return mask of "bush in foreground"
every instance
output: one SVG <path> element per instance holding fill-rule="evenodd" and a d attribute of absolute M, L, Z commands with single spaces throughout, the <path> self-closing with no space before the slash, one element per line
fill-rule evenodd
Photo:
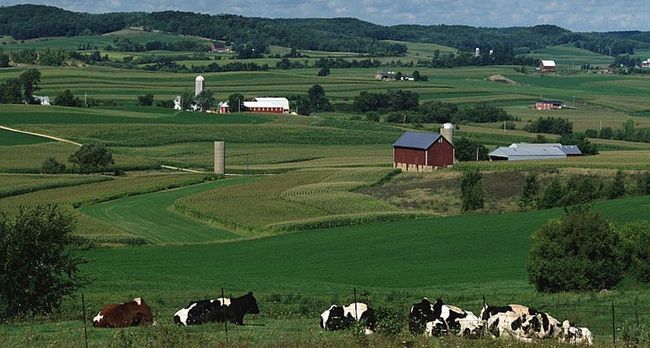
<path fill-rule="evenodd" d="M 66 168 L 65 164 L 61 163 L 60 163 L 53 157 L 47 157 L 43 162 L 41 168 L 41 172 L 45 174 L 57 174 L 62 173 L 64 172 Z"/>
<path fill-rule="evenodd" d="M 79 265 L 85 261 L 69 253 L 73 240 L 71 234 L 75 225 L 74 217 L 60 209 L 58 205 L 41 205 L 28 208 L 22 208 L 14 215 L 0 214 L 0 285 L 0 317 L 13 317 L 23 315 L 49 313 L 59 307 L 63 298 L 72 294 L 85 282 L 79 274 Z"/>
<path fill-rule="evenodd" d="M 610 224 L 601 214 L 590 211 L 586 206 L 578 206 L 566 211 L 559 219 L 552 220 L 533 234 L 533 245 L 529 254 L 528 269 L 529 280 L 535 286 L 538 291 L 549 292 L 596 290 L 609 288 L 617 284 L 622 278 L 625 270 L 625 266 L 620 251 L 620 238 L 613 230 Z"/>

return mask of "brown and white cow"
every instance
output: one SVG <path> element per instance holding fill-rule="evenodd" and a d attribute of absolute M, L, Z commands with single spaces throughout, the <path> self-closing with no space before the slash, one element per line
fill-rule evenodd
<path fill-rule="evenodd" d="M 151 325 L 155 323 L 151 310 L 147 304 L 140 298 L 136 298 L 131 301 L 121 304 L 110 304 L 103 307 L 100 311 L 93 319 L 93 326 L 99 328 L 118 328 L 134 326 Z"/>

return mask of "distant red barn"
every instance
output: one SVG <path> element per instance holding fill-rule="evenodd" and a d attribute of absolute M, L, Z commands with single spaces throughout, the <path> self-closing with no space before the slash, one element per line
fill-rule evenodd
<path fill-rule="evenodd" d="M 394 167 L 407 171 L 429 171 L 441 167 L 453 165 L 455 156 L 455 148 L 448 140 L 439 133 L 430 132 L 405 132 L 393 145 L 393 157 Z"/>

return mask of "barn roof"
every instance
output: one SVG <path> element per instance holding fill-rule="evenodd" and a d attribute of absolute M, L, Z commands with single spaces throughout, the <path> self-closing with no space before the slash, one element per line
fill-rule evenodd
<path fill-rule="evenodd" d="M 578 146 L 576 145 L 563 145 L 559 147 L 565 154 L 570 155 L 582 155 L 582 153 Z"/>
<path fill-rule="evenodd" d="M 433 144 L 441 137 L 441 134 L 434 132 L 406 132 L 392 145 L 395 147 L 400 147 L 413 148 L 425 150 L 429 148 Z"/>
<path fill-rule="evenodd" d="M 546 67 L 555 67 L 556 65 L 555 61 L 553 60 L 541 60 L 542 65 Z"/>
<path fill-rule="evenodd" d="M 286 110 L 289 110 L 289 102 L 287 98 L 283 98 L 261 97 L 253 98 L 253 101 L 249 102 L 244 102 L 244 105 L 248 107 L 263 107 L 274 108 L 281 107 Z"/>
<path fill-rule="evenodd" d="M 500 147 L 490 153 L 489 152 L 489 157 L 506 158 L 509 160 L 545 159 L 562 158 L 568 157 L 566 153 L 556 146 L 521 146 L 517 147 Z"/>
<path fill-rule="evenodd" d="M 562 104 L 562 101 L 558 100 L 543 100 L 541 99 L 536 102 L 541 103 L 545 103 L 558 104 Z"/>

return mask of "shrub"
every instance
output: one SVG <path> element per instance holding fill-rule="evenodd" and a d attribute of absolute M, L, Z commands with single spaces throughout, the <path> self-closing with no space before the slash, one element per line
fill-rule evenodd
<path fill-rule="evenodd" d="M 528 174 L 526 179 L 518 204 L 523 209 L 533 206 L 536 206 L 539 193 L 539 185 L 537 181 L 537 176 L 534 174 Z"/>
<path fill-rule="evenodd" d="M 378 114 L 375 112 L 370 112 L 366 114 L 366 120 L 368 121 L 375 122 L 379 122 L 380 118 Z"/>
<path fill-rule="evenodd" d="M 484 190 L 483 186 L 482 175 L 478 169 L 469 169 L 464 171 L 461 180 L 462 211 L 470 211 L 479 210 L 484 207 Z"/>
<path fill-rule="evenodd" d="M 624 175 L 622 171 L 618 170 L 614 178 L 607 188 L 607 198 L 612 199 L 618 198 L 624 196 L 626 192 L 625 187 L 624 179 Z"/>
<path fill-rule="evenodd" d="M 73 153 L 70 157 L 69 161 L 79 166 L 81 172 L 86 173 L 99 171 L 114 163 L 111 152 L 104 145 L 98 144 L 91 144 L 89 145 L 84 145 Z"/>
<path fill-rule="evenodd" d="M 525 125 L 523 129 L 528 132 L 535 133 L 549 133 L 563 135 L 572 133 L 573 126 L 572 122 L 569 122 L 568 120 L 557 117 L 548 117 L 544 118 L 540 117 L 534 121 L 529 124 Z"/>
<path fill-rule="evenodd" d="M 69 89 L 67 89 L 57 94 L 54 100 L 54 104 L 58 106 L 79 107 L 81 106 L 81 102 L 80 99 L 74 96 Z"/>
<path fill-rule="evenodd" d="M 401 333 L 403 325 L 405 319 L 403 312 L 400 308 L 392 306 L 377 306 L 376 311 L 378 333 L 384 336 L 389 338 L 393 338 L 397 336 Z"/>
<path fill-rule="evenodd" d="M 50 313 L 60 306 L 62 299 L 74 293 L 86 281 L 79 274 L 79 266 L 84 260 L 70 253 L 70 247 L 73 243 L 72 233 L 74 229 L 75 222 L 71 214 L 63 211 L 56 205 L 40 205 L 34 207 L 22 208 L 14 215 L 0 214 L 0 254 L 4 256 L 0 257 L 0 316 L 11 317 L 28 314 Z"/>
<path fill-rule="evenodd" d="M 620 336 L 623 343 L 623 347 L 631 348 L 642 347 L 648 347 L 650 344 L 650 329 L 643 325 L 639 325 L 635 322 L 630 321 L 626 321 L 620 328 Z"/>
<path fill-rule="evenodd" d="M 625 267 L 620 251 L 620 238 L 612 229 L 610 224 L 601 214 L 590 211 L 586 206 L 579 206 L 565 212 L 559 219 L 552 220 L 535 232 L 533 236 L 533 245 L 529 254 L 528 269 L 529 280 L 539 292 L 549 292 L 596 290 L 610 288 L 615 285 L 622 279 Z"/>
<path fill-rule="evenodd" d="M 137 98 L 137 104 L 140 106 L 152 106 L 154 101 L 154 97 L 153 94 L 149 93 L 141 96 L 139 96 Z"/>
<path fill-rule="evenodd" d="M 47 157 L 43 162 L 41 168 L 41 172 L 45 174 L 57 174 L 62 173 L 64 172 L 66 168 L 65 164 L 60 163 L 53 157 Z"/>
<path fill-rule="evenodd" d="M 550 182 L 546 187 L 538 203 L 538 207 L 544 209 L 553 207 L 557 206 L 562 199 L 563 195 L 563 191 L 562 186 L 558 178 L 553 178 Z"/>
<path fill-rule="evenodd" d="M 637 183 L 637 193 L 640 195 L 650 195 L 650 171 L 646 171 L 645 174 L 638 178 Z"/>
<path fill-rule="evenodd" d="M 618 231 L 621 238 L 622 253 L 625 255 L 625 260 L 630 272 L 639 282 L 646 283 L 650 283 L 650 221 L 642 221 L 623 225 Z"/>

